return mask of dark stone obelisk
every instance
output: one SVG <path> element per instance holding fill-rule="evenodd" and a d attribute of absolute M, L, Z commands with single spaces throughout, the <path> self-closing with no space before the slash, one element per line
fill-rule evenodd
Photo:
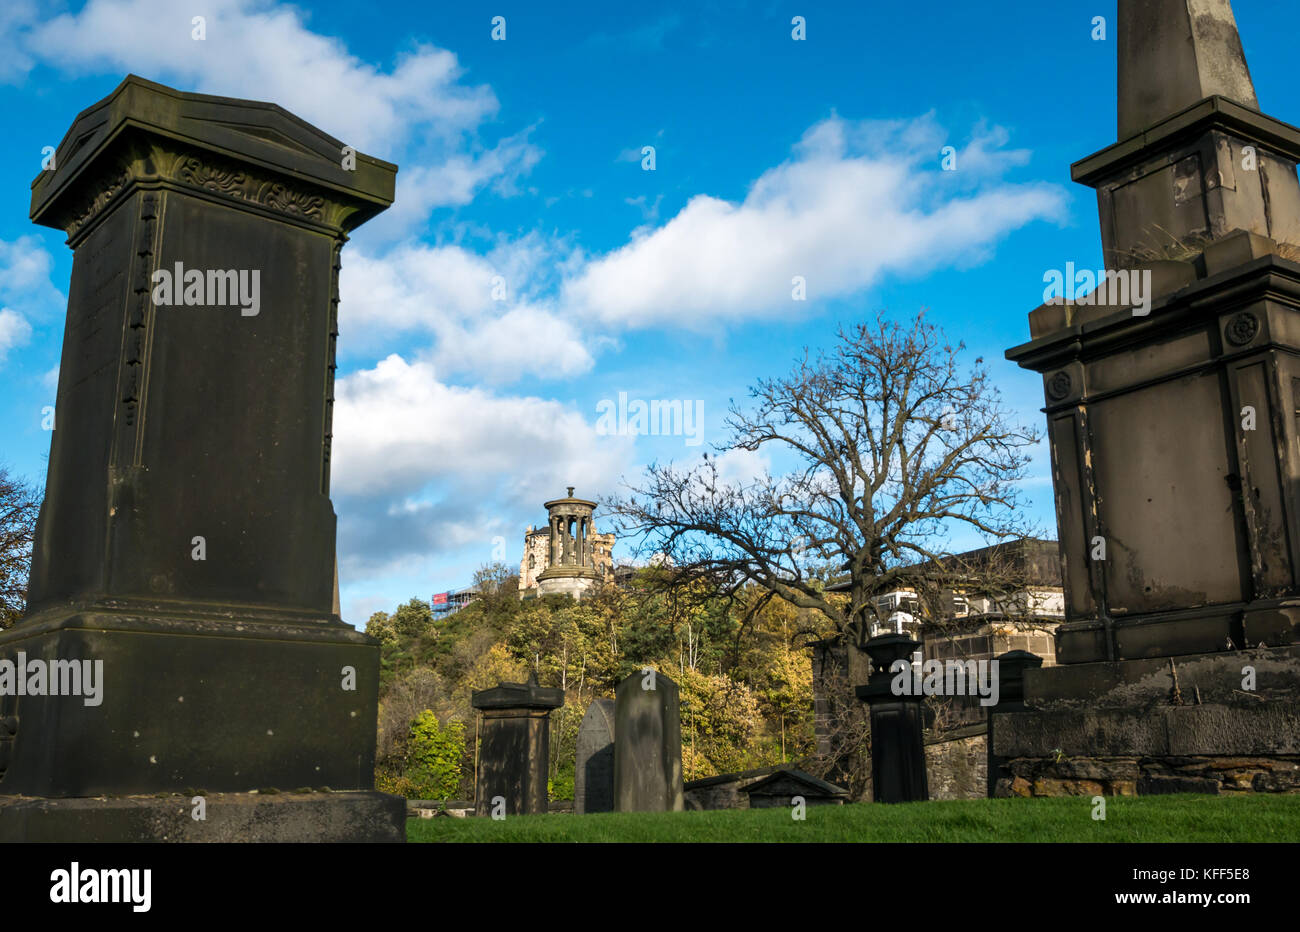
<path fill-rule="evenodd" d="M 1300 784 L 1300 537 L 1300 248 L 1300 129 L 1261 113 L 1228 0 L 1120 0 L 1118 24 L 1118 142 L 1072 166 L 1073 178 L 1096 189 L 1106 273 L 1070 299 L 1053 300 L 1029 314 L 1031 342 L 1008 350 L 1007 357 L 1043 375 L 1067 617 L 1057 632 L 1057 666 L 1024 670 L 1023 709 L 996 712 L 991 752 L 1005 770 L 997 791 L 1033 795 L 1206 791 L 1294 792 Z M 1131 292 L 1146 277 L 1141 298 Z"/>
<path fill-rule="evenodd" d="M 103 696 L 97 705 L 72 696 L 8 696 L 0 710 L 13 729 L 0 770 L 0 837 L 124 837 L 400 840 L 405 819 L 401 800 L 372 792 L 379 661 L 376 643 L 342 622 L 335 607 L 335 521 L 329 485 L 340 253 L 350 231 L 392 203 L 396 166 L 361 154 L 273 104 L 186 93 L 130 76 L 111 95 L 80 114 L 32 188 L 32 219 L 66 231 L 74 256 L 46 492 L 39 519 L 25 620 L 0 636 L 0 659 L 103 661 Z M 76 798 L 198 792 L 209 794 L 205 819 L 122 819 L 111 798 L 97 808 L 71 804 Z M 276 811 L 249 814 L 274 796 Z M 15 794 L 43 801 L 14 804 Z"/>
<path fill-rule="evenodd" d="M 1057 662 L 1073 663 L 1160 657 L 1296 641 L 1300 614 L 1300 506 L 1294 490 L 1300 471 L 1300 328 L 1300 264 L 1299 129 L 1260 113 L 1229 3 L 1224 0 L 1121 0 L 1119 7 L 1119 142 L 1073 165 L 1073 178 L 1097 189 L 1103 253 L 1108 270 L 1150 274 L 1149 303 L 1141 308 L 1118 287 L 1041 307 L 1030 314 L 1031 342 L 1008 350 L 1007 357 L 1043 375 L 1068 619 L 1058 634 Z"/>

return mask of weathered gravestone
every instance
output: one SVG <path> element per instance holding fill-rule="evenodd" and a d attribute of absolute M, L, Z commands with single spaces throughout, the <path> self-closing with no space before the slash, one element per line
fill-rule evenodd
<path fill-rule="evenodd" d="M 563 689 L 539 687 L 534 676 L 525 684 L 503 682 L 491 689 L 472 692 L 471 705 L 482 712 L 482 722 L 476 788 L 476 815 L 544 814 L 548 811 L 549 715 L 551 710 L 564 704 Z"/>
<path fill-rule="evenodd" d="M 574 808 L 576 814 L 614 811 L 615 701 L 608 699 L 597 699 L 589 707 L 579 727 L 576 745 Z"/>
<path fill-rule="evenodd" d="M 341 621 L 335 608 L 335 520 L 329 490 L 339 259 L 347 233 L 392 203 L 396 166 L 356 152 L 351 171 L 343 143 L 272 104 L 186 93 L 130 76 L 108 97 L 79 115 L 32 189 L 32 220 L 66 231 L 74 256 L 47 482 L 38 523 L 25 619 L 0 636 L 0 660 L 29 667 L 63 662 L 64 687 L 76 687 L 73 660 L 85 675 L 103 669 L 98 702 L 75 695 L 8 695 L 0 708 L 4 737 L 0 778 L 0 840 L 401 840 L 406 816 L 401 799 L 372 791 L 379 663 L 377 644 Z M 201 820 L 190 800 L 199 788 L 208 794 Z"/>
<path fill-rule="evenodd" d="M 678 686 L 665 675 L 652 670 L 646 670 L 629 676 L 616 686 L 614 773 L 615 810 L 620 811 L 683 811 L 684 806 L 679 697 Z"/>
<path fill-rule="evenodd" d="M 1077 289 L 1073 300 L 1053 299 L 1029 314 L 1031 341 L 1007 351 L 1008 358 L 1042 374 L 1065 589 L 1066 621 L 1057 629 L 1056 666 L 1024 671 L 1023 710 L 1000 712 L 991 742 L 1008 772 L 997 792 L 1027 794 L 1049 786 L 1064 792 L 1159 792 L 1158 781 L 1182 788 L 1276 791 L 1297 787 L 1300 744 L 1294 725 L 1300 709 L 1300 361 L 1300 129 L 1261 113 L 1228 0 L 1119 0 L 1118 23 L 1118 142 L 1073 165 L 1073 178 L 1096 189 L 1106 270 Z"/>

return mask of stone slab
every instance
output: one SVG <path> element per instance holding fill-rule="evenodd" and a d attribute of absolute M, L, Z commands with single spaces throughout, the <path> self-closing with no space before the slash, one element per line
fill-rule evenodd
<path fill-rule="evenodd" d="M 1205 755 L 1256 755 L 1271 756 L 1300 754 L 1300 701 L 1274 700 L 1242 705 L 1207 704 L 1145 709 L 1111 709 L 1046 712 L 1007 712 L 999 714 L 994 736 L 994 753 L 1001 757 L 1053 757 L 1057 752 L 1072 757 L 1142 756 L 1157 757 Z"/>
<path fill-rule="evenodd" d="M 139 796 L 57 799 L 0 795 L 0 842 L 96 843 L 119 842 L 395 843 L 405 842 L 406 802 L 402 797 L 374 792 L 323 792 L 299 794 L 214 794 L 205 797 L 205 820 L 194 819 L 195 804 L 190 796 Z"/>

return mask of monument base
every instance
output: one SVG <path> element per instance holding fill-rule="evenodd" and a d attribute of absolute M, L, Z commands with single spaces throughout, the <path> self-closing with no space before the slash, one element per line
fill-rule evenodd
<path fill-rule="evenodd" d="M 993 751 L 1002 763 L 993 789 L 996 796 L 1151 795 L 1170 793 L 1300 793 L 1300 647 L 1289 646 L 1155 659 L 1049 667 L 1025 672 L 1025 711 L 997 712 Z"/>
<path fill-rule="evenodd" d="M 307 843 L 333 842 L 404 843 L 407 817 L 405 798 L 373 791 L 265 795 L 256 793 L 214 794 L 203 797 L 203 819 L 195 819 L 197 805 L 193 797 L 178 795 L 55 799 L 17 796 L 0 796 L 0 843 L 21 842 L 75 843 L 126 842 L 256 842 Z"/>
<path fill-rule="evenodd" d="M 264 612 L 251 607 L 226 610 L 175 604 L 71 607 L 35 614 L 0 636 L 0 677 L 11 674 L 0 697 L 0 795 L 50 798 L 118 797 L 154 793 L 193 795 L 275 790 L 282 793 L 303 790 L 372 791 L 379 666 L 377 643 L 334 618 Z"/>

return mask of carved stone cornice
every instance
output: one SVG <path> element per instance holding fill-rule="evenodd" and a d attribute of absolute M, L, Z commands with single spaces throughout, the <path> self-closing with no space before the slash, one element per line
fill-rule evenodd
<path fill-rule="evenodd" d="M 107 162 L 99 183 L 90 187 L 77 199 L 62 225 L 71 240 L 108 210 L 131 183 L 156 185 L 160 182 L 175 189 L 200 191 L 324 226 L 342 233 L 348 218 L 357 210 L 355 205 L 341 202 L 309 183 L 238 163 L 215 153 L 184 147 L 166 147 L 151 139 L 124 148 Z"/>

